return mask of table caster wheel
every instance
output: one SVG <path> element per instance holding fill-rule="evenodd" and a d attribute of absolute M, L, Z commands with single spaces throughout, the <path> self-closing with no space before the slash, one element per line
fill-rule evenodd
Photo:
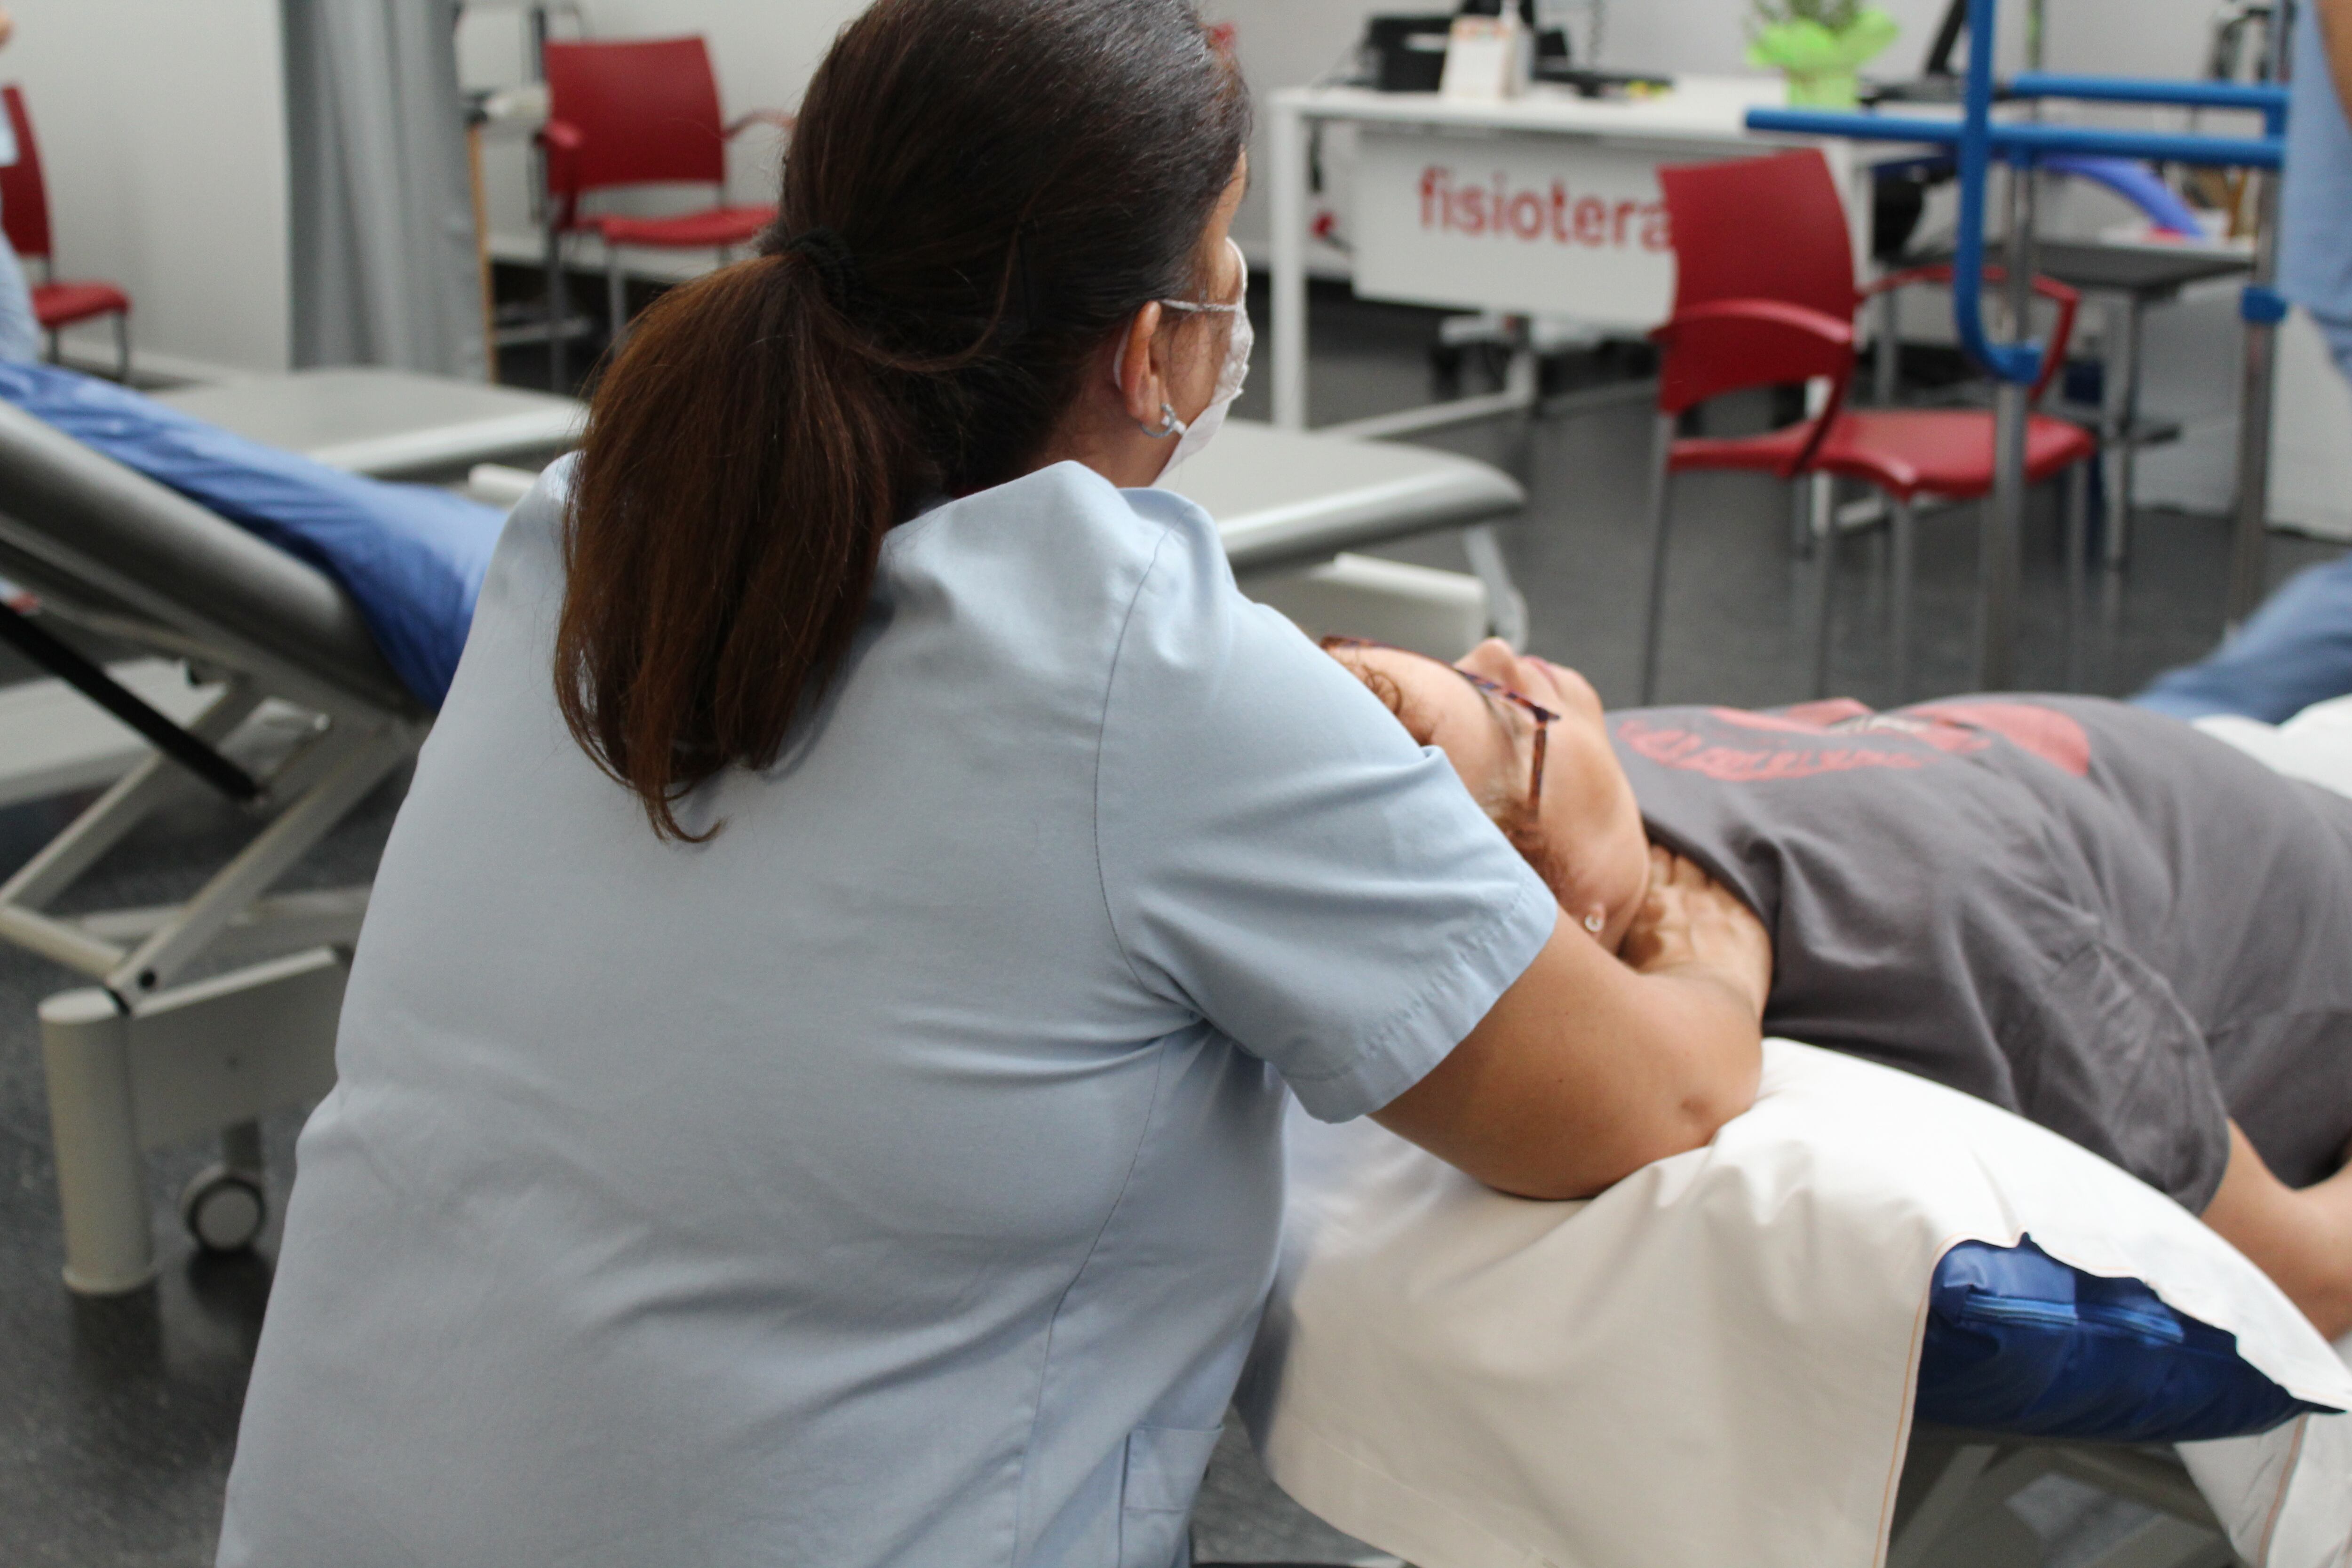
<path fill-rule="evenodd" d="M 260 1181 L 253 1175 L 217 1163 L 195 1174 L 184 1190 L 180 1201 L 181 1216 L 191 1237 L 208 1253 L 234 1253 L 248 1248 L 258 1236 L 268 1216 L 267 1196 Z"/>

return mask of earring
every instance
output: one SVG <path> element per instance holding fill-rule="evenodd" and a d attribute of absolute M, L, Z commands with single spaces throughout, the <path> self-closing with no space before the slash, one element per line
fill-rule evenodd
<path fill-rule="evenodd" d="M 1581 923 L 1588 931 L 1597 937 L 1603 931 L 1606 922 L 1602 910 L 1597 908 L 1583 917 Z"/>
<path fill-rule="evenodd" d="M 1176 414 L 1170 403 L 1163 400 L 1160 428 L 1153 429 L 1138 421 L 1139 427 L 1148 436 L 1157 439 L 1181 434 L 1186 429 L 1185 424 Z"/>

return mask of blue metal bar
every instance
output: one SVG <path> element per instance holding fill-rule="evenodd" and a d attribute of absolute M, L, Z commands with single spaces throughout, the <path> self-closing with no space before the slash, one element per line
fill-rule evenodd
<path fill-rule="evenodd" d="M 2011 94 L 2021 98 L 2066 98 L 2074 100 L 2261 112 L 2266 135 L 2275 138 L 2284 134 L 2289 106 L 2289 90 L 2279 85 L 2200 81 L 2184 81 L 2038 72 L 2018 74 L 2009 85 Z"/>
<path fill-rule="evenodd" d="M 2159 162 L 2225 167 L 2280 168 L 2284 147 L 2281 138 L 2233 138 L 2112 128 L 2033 123 L 1991 123 L 1985 132 L 1990 150 L 2011 159 L 2062 153 L 2148 159 Z M 1865 140 L 1921 142 L 1959 147 L 1968 134 L 1962 121 L 1853 111 L 1758 109 L 1748 112 L 1747 123 L 1751 130 Z"/>
<path fill-rule="evenodd" d="M 2039 374 L 2040 346 L 2029 341 L 1994 345 L 1985 331 L 1981 298 L 1988 185 L 1991 151 L 1992 62 L 1995 51 L 1995 0 L 1968 0 L 1967 11 L 1969 42 L 1963 115 L 1957 142 L 1961 205 L 1958 227 L 1953 289 L 1955 328 L 1966 353 L 1998 379 L 2025 385 Z"/>
<path fill-rule="evenodd" d="M 2087 126 L 2026 123 L 1993 127 L 1992 139 L 1997 147 L 2031 153 L 2074 153 L 2096 156 L 2135 157 L 2159 162 L 2222 167 L 2280 168 L 2284 156 L 2283 137 L 2238 138 Z"/>
<path fill-rule="evenodd" d="M 2021 72 L 2007 83 L 2009 92 L 2019 98 L 2050 98 L 2284 113 L 2289 91 L 2282 86 L 2210 81 L 2186 81 L 2043 72 Z"/>

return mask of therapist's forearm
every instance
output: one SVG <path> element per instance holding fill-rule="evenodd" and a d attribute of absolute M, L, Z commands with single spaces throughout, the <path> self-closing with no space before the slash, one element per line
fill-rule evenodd
<path fill-rule="evenodd" d="M 2316 6 L 2316 18 L 2325 45 L 2325 67 L 2330 75 L 2340 104 L 2344 106 L 2347 115 L 2352 117 L 2352 0 L 2311 0 Z M 2312 65 L 2301 68 L 2315 68 Z"/>
<path fill-rule="evenodd" d="M 1728 1119 L 1752 1104 L 1760 1071 L 1760 1029 L 1756 1010 L 1738 987 L 1698 969 L 1638 974 L 1606 953 L 1570 921 L 1563 921 L 1536 961 L 1468 1038 L 1416 1086 L 1376 1115 L 1375 1120 L 1491 1186 L 1519 1196 L 1549 1200 L 1590 1197 L 1648 1163 L 1705 1145 Z"/>

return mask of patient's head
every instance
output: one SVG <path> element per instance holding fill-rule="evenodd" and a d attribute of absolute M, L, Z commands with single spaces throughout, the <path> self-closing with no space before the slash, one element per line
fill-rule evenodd
<path fill-rule="evenodd" d="M 1332 638 L 1326 648 L 1381 698 L 1417 742 L 1442 749 L 1475 799 L 1554 890 L 1567 912 L 1580 921 L 1600 915 L 1599 940 L 1615 952 L 1643 898 L 1648 879 L 1648 841 L 1630 784 L 1607 738 L 1601 705 L 1591 686 L 1572 670 L 1515 653 L 1500 639 L 1489 639 L 1454 666 L 1407 651 Z M 1555 715 L 1547 722 L 1536 719 L 1527 702 Z"/>

